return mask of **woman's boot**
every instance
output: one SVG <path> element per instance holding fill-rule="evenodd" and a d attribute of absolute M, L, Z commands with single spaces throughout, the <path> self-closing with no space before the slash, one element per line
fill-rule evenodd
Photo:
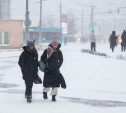
<path fill-rule="evenodd" d="M 55 99 L 56 95 L 52 95 L 52 101 L 56 101 L 56 97 Z"/>

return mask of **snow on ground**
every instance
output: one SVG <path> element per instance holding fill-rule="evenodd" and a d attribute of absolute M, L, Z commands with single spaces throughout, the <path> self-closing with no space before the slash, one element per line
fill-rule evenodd
<path fill-rule="evenodd" d="M 36 112 L 51 113 L 120 113 L 126 113 L 126 87 L 125 89 L 126 84 L 125 69 L 126 65 L 126 61 L 116 59 L 114 56 L 121 54 L 125 56 L 125 53 L 120 52 L 120 46 L 116 47 L 113 54 L 109 48 L 109 45 L 97 44 L 97 51 L 106 53 L 113 58 L 105 58 L 101 56 L 92 55 L 87 53 L 82 53 L 80 49 L 86 48 L 84 49 L 90 48 L 90 44 L 83 45 L 79 43 L 77 44 L 70 44 L 67 46 L 62 45 L 61 49 L 63 53 L 64 58 L 64 62 L 61 68 L 61 72 L 65 78 L 67 85 L 67 89 L 59 88 L 59 94 L 57 97 L 57 102 L 51 102 L 51 97 L 48 93 L 49 99 L 45 101 L 42 97 L 42 85 L 34 85 L 33 90 L 33 100 L 31 104 L 26 103 L 24 96 L 24 88 L 25 90 L 24 82 L 22 79 L 22 75 L 20 69 L 18 65 L 18 58 L 22 51 L 15 50 L 9 51 L 0 51 L 0 107 L 0 113 L 32 113 Z M 40 77 L 43 78 L 43 73 L 39 72 Z M 39 51 L 39 59 L 41 55 L 43 51 Z"/>

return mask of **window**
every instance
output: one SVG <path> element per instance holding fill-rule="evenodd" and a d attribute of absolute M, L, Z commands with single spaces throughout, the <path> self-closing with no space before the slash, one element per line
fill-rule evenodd
<path fill-rule="evenodd" d="M 9 44 L 9 33 L 8 32 L 4 32 L 4 44 Z"/>
<path fill-rule="evenodd" d="M 9 32 L 0 32 L 0 45 L 9 45 Z"/>

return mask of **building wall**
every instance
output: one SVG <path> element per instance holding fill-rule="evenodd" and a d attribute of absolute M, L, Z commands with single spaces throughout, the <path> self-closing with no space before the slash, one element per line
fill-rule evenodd
<path fill-rule="evenodd" d="M 0 0 L 0 20 L 6 20 L 10 19 L 10 0 Z"/>
<path fill-rule="evenodd" d="M 8 20 L 6 21 L 0 21 L 0 32 L 5 31 L 9 32 L 9 44 L 3 45 L 4 44 L 0 44 L 0 49 L 5 48 L 19 48 L 23 46 L 23 21 L 21 20 Z"/>

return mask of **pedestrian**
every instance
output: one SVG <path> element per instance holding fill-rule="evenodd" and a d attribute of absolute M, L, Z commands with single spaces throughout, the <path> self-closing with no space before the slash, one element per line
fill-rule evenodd
<path fill-rule="evenodd" d="M 68 38 L 66 37 L 68 36 L 64 37 L 64 45 L 67 45 L 67 40 Z"/>
<path fill-rule="evenodd" d="M 109 40 L 110 44 L 110 48 L 112 49 L 112 52 L 114 52 L 114 49 L 117 44 L 117 39 L 116 32 L 114 31 L 112 31 L 112 35 L 111 33 Z"/>
<path fill-rule="evenodd" d="M 26 89 L 25 92 L 25 97 L 27 100 L 27 102 L 31 102 L 32 100 L 32 92 L 33 82 L 36 78 L 37 80 L 38 74 L 38 65 L 39 67 L 38 59 L 38 55 L 37 51 L 35 47 L 35 41 L 28 41 L 27 44 L 27 46 L 24 46 L 23 49 L 24 50 L 21 54 L 19 58 L 19 62 L 18 63 L 21 69 L 22 75 L 23 75 L 23 79 L 25 82 Z"/>
<path fill-rule="evenodd" d="M 121 36 L 121 41 L 122 39 L 121 46 L 121 50 L 122 52 L 126 50 L 126 31 L 124 30 Z"/>
<path fill-rule="evenodd" d="M 56 101 L 56 96 L 58 93 L 58 86 L 59 88 L 61 84 L 61 87 L 65 89 L 66 88 L 66 84 L 64 78 L 60 72 L 60 68 L 63 62 L 63 56 L 61 51 L 60 50 L 61 45 L 58 42 L 56 38 L 55 38 L 50 45 L 49 45 L 47 49 L 45 49 L 41 57 L 42 62 L 44 63 L 46 67 L 45 68 L 44 73 L 43 88 L 44 86 L 43 91 L 43 97 L 44 99 L 48 99 L 47 93 L 51 90 L 49 89 L 52 88 L 51 94 L 52 98 L 52 101 Z"/>
<path fill-rule="evenodd" d="M 94 33 L 94 31 L 93 29 L 89 37 L 89 41 L 91 42 L 91 51 L 94 51 L 95 53 L 96 49 L 96 37 Z"/>

